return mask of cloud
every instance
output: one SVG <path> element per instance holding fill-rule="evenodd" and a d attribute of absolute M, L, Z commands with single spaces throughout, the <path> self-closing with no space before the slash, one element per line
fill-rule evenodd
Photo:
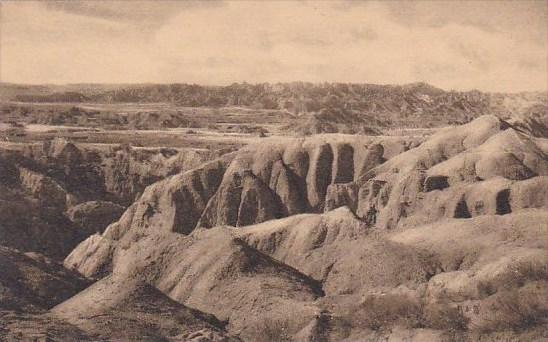
<path fill-rule="evenodd" d="M 199 7 L 214 7 L 224 5 L 221 1 L 214 0 L 198 1 L 100 1 L 96 0 L 78 1 L 45 1 L 41 3 L 46 9 L 64 12 L 77 15 L 104 19 L 121 21 L 146 22 L 155 22 L 160 23 L 184 10 Z"/>
<path fill-rule="evenodd" d="M 530 8 L 539 10 L 538 2 L 516 5 L 523 13 L 514 13 L 515 8 L 506 3 L 489 7 L 489 3 L 471 2 L 455 5 L 450 1 L 445 9 L 436 2 L 401 3 L 387 2 L 300 2 L 278 1 L 263 2 L 239 1 L 201 5 L 176 2 L 161 2 L 153 9 L 128 10 L 127 3 L 105 1 L 53 7 L 32 3 L 3 6 L 3 19 L 1 62 L 3 80 L 23 82 L 188 82 L 207 84 L 227 84 L 240 81 L 255 82 L 293 81 L 297 80 L 317 82 L 400 83 L 423 81 L 448 89 L 478 89 L 496 91 L 547 89 L 547 52 L 546 13 L 535 14 Z M 510 26 L 521 22 L 519 28 Z M 21 20 L 30 17 L 36 20 Z"/>

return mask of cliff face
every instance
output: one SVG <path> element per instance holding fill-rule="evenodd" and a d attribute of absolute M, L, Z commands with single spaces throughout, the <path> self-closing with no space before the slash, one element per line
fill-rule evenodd
<path fill-rule="evenodd" d="M 56 258 L 63 258 L 83 239 L 96 232 L 101 233 L 111 223 L 119 218 L 129 203 L 144 190 L 146 186 L 166 176 L 200 164 L 209 158 L 209 153 L 184 150 L 123 148 L 115 146 L 100 147 L 76 145 L 61 139 L 57 139 L 50 142 L 18 146 L 18 149 L 8 148 L 0 149 L 0 211 L 3 216 L 0 225 L 0 242 L 4 245 L 27 251 L 37 251 Z"/>

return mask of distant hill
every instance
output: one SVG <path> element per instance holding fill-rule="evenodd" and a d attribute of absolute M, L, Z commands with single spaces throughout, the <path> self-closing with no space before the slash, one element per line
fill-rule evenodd
<path fill-rule="evenodd" d="M 7 94 L 0 98 L 24 102 L 77 102 L 120 103 L 155 103 L 164 102 L 186 107 L 223 107 L 234 106 L 259 109 L 268 109 L 286 111 L 299 116 L 303 115 L 308 118 L 305 122 L 312 122 L 316 127 L 304 127 L 299 130 L 315 132 L 321 126 L 331 127 L 334 122 L 325 122 L 326 116 L 335 117 L 324 113 L 343 113 L 346 118 L 358 118 L 357 121 L 368 121 L 370 125 L 384 127 L 434 127 L 453 124 L 461 124 L 485 114 L 491 114 L 507 120 L 514 119 L 528 127 L 533 123 L 533 128 L 538 131 L 537 126 L 548 127 L 548 94 L 544 92 L 502 93 L 486 93 L 475 90 L 469 91 L 446 91 L 425 83 L 416 83 L 400 85 L 351 84 L 347 83 L 324 83 L 318 84 L 299 82 L 292 83 L 260 84 L 237 83 L 227 86 L 207 86 L 184 84 L 97 85 L 37 86 L 25 86 L 10 84 L 0 84 L 0 93 Z M 536 135 L 543 135 L 542 129 Z M 309 113 L 314 113 L 310 119 Z"/>
<path fill-rule="evenodd" d="M 80 93 L 76 92 L 65 92 L 61 93 L 57 93 L 42 95 L 16 95 L 14 98 L 15 101 L 22 102 L 47 102 L 45 103 L 54 102 L 70 102 L 68 103 L 77 102 L 75 103 L 81 102 L 85 102 L 90 100 L 90 98 Z"/>

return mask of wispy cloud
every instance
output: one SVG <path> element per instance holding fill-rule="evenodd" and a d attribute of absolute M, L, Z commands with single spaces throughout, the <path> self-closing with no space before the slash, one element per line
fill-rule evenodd
<path fill-rule="evenodd" d="M 65 13 L 117 21 L 128 21 L 140 23 L 147 22 L 156 22 L 160 24 L 169 18 L 176 15 L 180 12 L 186 10 L 191 10 L 197 7 L 213 7 L 222 6 L 223 2 L 219 0 L 201 1 L 107 1 L 75 1 L 71 0 L 57 1 L 45 1 L 41 3 L 48 10 L 60 11 Z"/>
<path fill-rule="evenodd" d="M 303 80 L 317 82 L 323 81 L 393 83 L 424 81 L 446 88 L 506 91 L 548 88 L 547 1 L 479 2 L 300 2 L 278 1 L 265 2 L 243 1 L 228 2 L 134 1 L 65 2 L 2 2 L 1 74 L 2 80 L 18 82 L 190 82 L 210 84 L 224 84 L 244 80 L 250 82 Z"/>

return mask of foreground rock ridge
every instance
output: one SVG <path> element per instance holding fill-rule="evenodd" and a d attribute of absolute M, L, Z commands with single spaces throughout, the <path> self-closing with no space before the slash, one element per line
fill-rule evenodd
<path fill-rule="evenodd" d="M 88 151 L 69 143 L 56 142 L 50 147 L 35 147 L 32 157 L 29 151 L 5 153 L 0 160 L 2 215 L 13 215 L 13 197 L 25 208 L 46 207 L 37 217 L 16 227 L 0 225 L 11 244 L 0 248 L 0 265 L 7 265 L 11 276 L 0 279 L 1 313 L 0 334 L 14 340 L 31 332 L 29 327 L 41 326 L 38 336 L 51 336 L 54 340 L 249 341 L 526 341 L 539 340 L 548 333 L 548 145 L 546 138 L 533 137 L 520 127 L 487 114 L 461 126 L 442 128 L 431 136 L 369 136 L 325 134 L 302 138 L 265 138 L 238 151 L 218 156 L 180 150 L 165 157 L 151 157 L 128 179 L 107 164 L 93 164 Z M 82 160 L 98 167 L 86 180 L 97 180 L 110 200 L 76 187 L 70 180 L 83 179 Z M 67 165 L 63 178 L 44 171 L 43 165 Z M 118 156 L 117 163 L 132 167 L 123 158 L 138 158 L 133 151 L 109 151 Z M 28 270 L 37 276 L 24 278 L 24 287 L 17 286 L 18 273 Z M 51 296 L 51 285 L 62 290 Z M 46 240 L 49 247 L 35 248 Z"/>

